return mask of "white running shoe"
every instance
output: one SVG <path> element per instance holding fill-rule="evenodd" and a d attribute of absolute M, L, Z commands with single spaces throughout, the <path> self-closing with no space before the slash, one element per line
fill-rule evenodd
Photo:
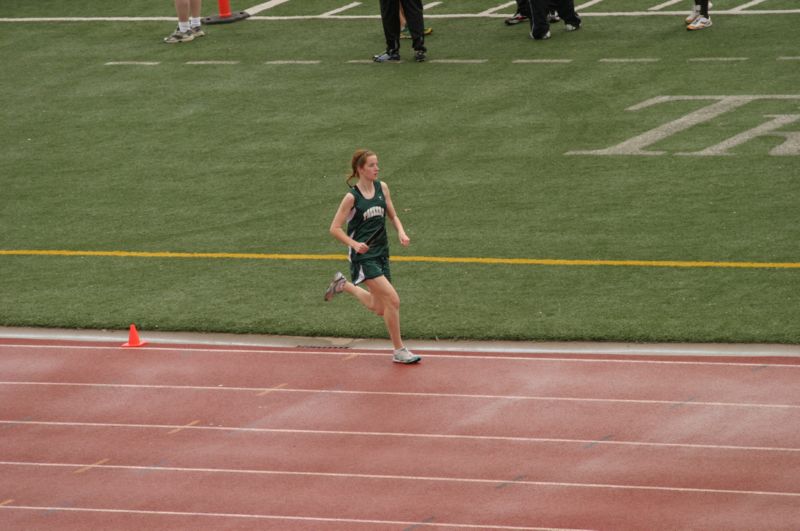
<path fill-rule="evenodd" d="M 405 347 L 403 347 L 394 351 L 393 362 L 407 364 L 411 364 L 419 362 L 421 360 L 420 356 L 414 354 Z"/>
<path fill-rule="evenodd" d="M 687 30 L 693 31 L 696 30 L 701 30 L 712 26 L 712 22 L 710 18 L 700 16 L 700 17 L 696 18 L 692 23 L 687 26 Z"/>
<path fill-rule="evenodd" d="M 337 272 L 325 292 L 324 297 L 324 301 L 329 301 L 337 294 L 343 291 L 346 280 L 344 276 L 341 272 Z"/>
<path fill-rule="evenodd" d="M 701 16 L 700 11 L 700 6 L 695 4 L 692 11 L 685 19 L 686 26 L 692 23 Z M 713 8 L 713 3 L 709 2 L 709 9 Z"/>

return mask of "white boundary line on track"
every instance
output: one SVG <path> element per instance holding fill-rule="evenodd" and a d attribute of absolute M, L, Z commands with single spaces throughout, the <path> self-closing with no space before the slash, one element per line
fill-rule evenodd
<path fill-rule="evenodd" d="M 203 517 L 251 519 L 258 520 L 279 520 L 309 522 L 342 523 L 373 525 L 389 525 L 408 526 L 408 528 L 425 527 L 435 527 L 481 529 L 513 530 L 530 531 L 588 531 L 588 530 L 506 526 L 462 524 L 438 522 L 434 523 L 403 521 L 353 519 L 322 517 L 312 517 L 281 515 L 246 514 L 228 513 L 190 512 L 123 509 L 76 507 L 4 505 L 0 509 L 9 510 L 26 510 L 56 512 L 83 512 L 113 514 L 129 514 L 163 516 Z"/>
<path fill-rule="evenodd" d="M 95 469 L 180 472 L 288 476 L 315 477 L 351 479 L 389 480 L 394 481 L 443 482 L 494 485 L 508 483 L 535 487 L 578 488 L 657 491 L 669 492 L 763 496 L 800 497 L 800 493 L 767 491 L 752 491 L 721 489 L 706 489 L 700 488 L 613 484 L 541 481 L 523 480 L 492 479 L 390 475 L 322 472 L 240 469 L 197 468 L 158 466 L 142 466 L 74 463 L 53 463 L 0 461 L 0 466 L 39 467 L 50 468 L 78 468 L 90 466 Z"/>
<path fill-rule="evenodd" d="M 666 360 L 599 359 L 589 358 L 526 357 L 520 356 L 484 355 L 469 353 L 477 350 L 444 355 L 441 351 L 423 354 L 430 359 L 483 360 L 495 360 L 541 362 L 600 363 L 668 365 L 755 367 L 785 368 L 800 369 L 800 365 L 771 363 L 717 362 Z M 281 354 L 288 355 L 331 356 L 340 357 L 356 353 L 361 357 L 386 357 L 390 351 L 387 348 L 387 353 L 363 352 L 358 349 L 331 351 L 323 347 L 318 350 L 292 348 L 288 350 L 245 348 L 236 349 L 212 347 L 206 348 L 171 346 L 158 347 L 149 341 L 147 346 L 137 349 L 141 351 L 174 352 L 181 353 L 262 354 L 268 355 Z M 85 350 L 113 350 L 122 347 L 110 346 L 62 345 L 0 344 L 0 351 L 4 348 Z M 543 350 L 537 354 L 554 353 L 550 350 Z M 421 352 L 426 351 L 425 347 L 417 349 Z M 593 352 L 598 356 L 605 353 Z M 723 357 L 731 354 L 718 354 Z M 629 352 L 623 353 L 616 353 L 634 355 Z"/>
<path fill-rule="evenodd" d="M 21 426 L 76 427 L 138 429 L 166 431 L 179 428 L 186 431 L 197 430 L 242 433 L 248 433 L 331 436 L 412 438 L 477 441 L 558 444 L 601 445 L 708 450 L 722 450 L 756 452 L 780 452 L 799 453 L 800 448 L 747 446 L 633 441 L 617 441 L 609 439 L 598 440 L 545 438 L 513 436 L 472 435 L 421 433 L 328 430 L 235 427 L 190 425 L 138 424 L 21 420 L 0 420 L 0 426 Z"/>
<path fill-rule="evenodd" d="M 0 23 L 36 23 L 59 22 L 147 22 L 164 21 L 175 22 L 175 16 L 133 17 L 118 16 L 120 17 L 10 17 L 0 18 Z M 245 21 L 292 21 L 315 20 L 380 20 L 380 15 L 335 15 L 322 14 L 302 16 L 251 16 Z M 612 12 L 582 12 L 580 17 L 631 17 L 662 16 L 681 17 L 686 15 L 685 10 L 679 11 L 646 11 Z M 714 10 L 714 16 L 733 15 L 748 15 L 752 16 L 765 15 L 779 15 L 800 14 L 800 9 L 770 10 Z M 433 19 L 501 18 L 505 18 L 513 14 L 509 12 L 504 14 L 498 13 L 486 14 L 482 13 L 468 14 L 426 14 L 424 18 Z"/>
<path fill-rule="evenodd" d="M 311 389 L 279 387 L 281 388 L 171 385 L 62 382 L 0 381 L 0 386 L 49 386 L 86 387 L 120 389 L 211 391 L 243 392 L 252 393 L 268 391 L 273 392 L 292 393 L 385 396 L 420 397 L 490 400 L 588 402 L 652 405 L 718 407 L 781 409 L 800 409 L 800 405 L 782 404 L 705 402 L 686 400 L 661 400 L 561 397 L 470 394 L 378 391 Z"/>

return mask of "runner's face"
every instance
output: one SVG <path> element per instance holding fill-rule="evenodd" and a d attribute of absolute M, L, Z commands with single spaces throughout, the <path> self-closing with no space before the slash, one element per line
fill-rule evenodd
<path fill-rule="evenodd" d="M 378 160 L 376 155 L 370 155 L 367 159 L 363 166 L 359 168 L 359 175 L 363 178 L 367 179 L 371 181 L 375 181 L 378 177 L 379 169 L 378 164 Z"/>

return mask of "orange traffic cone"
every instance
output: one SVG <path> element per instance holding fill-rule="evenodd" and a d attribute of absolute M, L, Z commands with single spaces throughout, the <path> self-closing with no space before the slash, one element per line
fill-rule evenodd
<path fill-rule="evenodd" d="M 122 347 L 138 347 L 142 346 L 146 344 L 146 342 L 140 341 L 140 339 L 136 328 L 134 324 L 130 324 L 129 338 L 128 342 L 122 345 Z"/>

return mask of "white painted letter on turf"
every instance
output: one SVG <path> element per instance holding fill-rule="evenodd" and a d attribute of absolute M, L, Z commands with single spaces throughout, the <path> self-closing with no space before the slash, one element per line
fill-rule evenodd
<path fill-rule="evenodd" d="M 779 100 L 800 100 L 800 95 L 750 95 L 746 96 L 659 96 L 630 107 L 627 111 L 636 111 L 662 103 L 676 101 L 717 100 L 700 109 L 608 148 L 602 149 L 568 151 L 566 155 L 629 155 L 644 156 L 663 155 L 665 151 L 649 150 L 645 148 L 698 124 L 710 121 L 723 114 L 732 111 L 753 101 L 768 99 Z M 773 119 L 766 123 L 734 136 L 720 143 L 700 151 L 681 154 L 686 155 L 728 155 L 727 150 L 760 136 L 785 136 L 786 142 L 770 151 L 770 155 L 800 155 L 800 133 L 790 132 L 775 132 L 777 128 L 800 120 L 798 115 L 787 114 L 785 115 L 767 115 Z"/>

